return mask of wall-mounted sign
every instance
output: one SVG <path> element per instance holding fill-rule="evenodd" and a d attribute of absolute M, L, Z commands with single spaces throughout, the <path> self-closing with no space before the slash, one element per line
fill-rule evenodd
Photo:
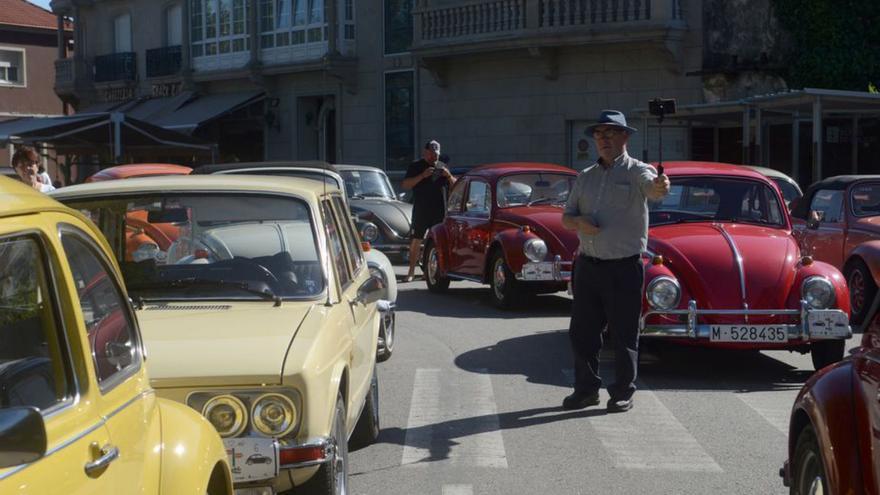
<path fill-rule="evenodd" d="M 180 82 L 174 82 L 170 83 L 159 83 L 151 85 L 151 95 L 154 97 L 164 97 L 175 96 L 180 93 L 182 85 Z"/>
<path fill-rule="evenodd" d="M 120 87 L 118 88 L 109 88 L 104 90 L 102 94 L 103 98 L 105 102 L 109 102 L 122 101 L 130 99 L 134 97 L 134 87 Z"/>

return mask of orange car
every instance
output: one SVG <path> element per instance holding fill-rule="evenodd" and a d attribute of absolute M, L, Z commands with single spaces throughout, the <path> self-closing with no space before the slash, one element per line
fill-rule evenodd
<path fill-rule="evenodd" d="M 175 164 L 153 163 L 143 163 L 141 164 L 135 164 L 121 165 L 107 168 L 100 171 L 85 179 L 85 182 L 92 182 L 130 178 L 163 175 L 188 175 L 193 170 L 189 167 Z"/>

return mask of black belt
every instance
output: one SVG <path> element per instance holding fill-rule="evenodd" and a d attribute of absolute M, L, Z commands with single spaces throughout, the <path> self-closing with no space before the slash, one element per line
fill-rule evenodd
<path fill-rule="evenodd" d="M 635 255 L 627 257 L 612 259 L 603 259 L 584 255 L 580 254 L 578 259 L 590 263 L 601 264 L 608 263 L 625 262 L 637 260 L 640 258 L 640 255 Z"/>

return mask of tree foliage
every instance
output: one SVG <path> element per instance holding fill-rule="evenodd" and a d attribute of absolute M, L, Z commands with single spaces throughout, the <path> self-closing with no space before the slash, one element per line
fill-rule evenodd
<path fill-rule="evenodd" d="M 865 91 L 873 84 L 880 83 L 880 0 L 772 0 L 781 24 L 791 36 L 792 42 L 787 78 L 790 87 L 795 88 L 811 87 Z"/>

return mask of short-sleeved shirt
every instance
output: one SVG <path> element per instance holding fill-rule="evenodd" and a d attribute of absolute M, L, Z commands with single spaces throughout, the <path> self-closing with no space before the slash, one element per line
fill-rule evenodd
<path fill-rule="evenodd" d="M 446 198 L 448 194 L 448 180 L 444 177 L 432 176 L 422 180 L 413 187 L 413 224 L 425 224 L 429 226 L 443 221 L 446 211 Z M 404 178 L 409 178 L 417 176 L 433 166 L 423 159 L 414 162 L 409 166 Z M 445 167 L 443 163 L 438 161 L 437 165 Z"/>
<path fill-rule="evenodd" d="M 565 215 L 584 217 L 599 228 L 599 234 L 585 235 L 578 231 L 579 251 L 583 255 L 602 259 L 618 259 L 640 254 L 646 250 L 648 233 L 648 213 L 647 198 L 657 174 L 655 167 L 632 158 L 625 152 L 607 169 L 597 162 L 581 172 L 574 183 L 565 208 Z"/>

